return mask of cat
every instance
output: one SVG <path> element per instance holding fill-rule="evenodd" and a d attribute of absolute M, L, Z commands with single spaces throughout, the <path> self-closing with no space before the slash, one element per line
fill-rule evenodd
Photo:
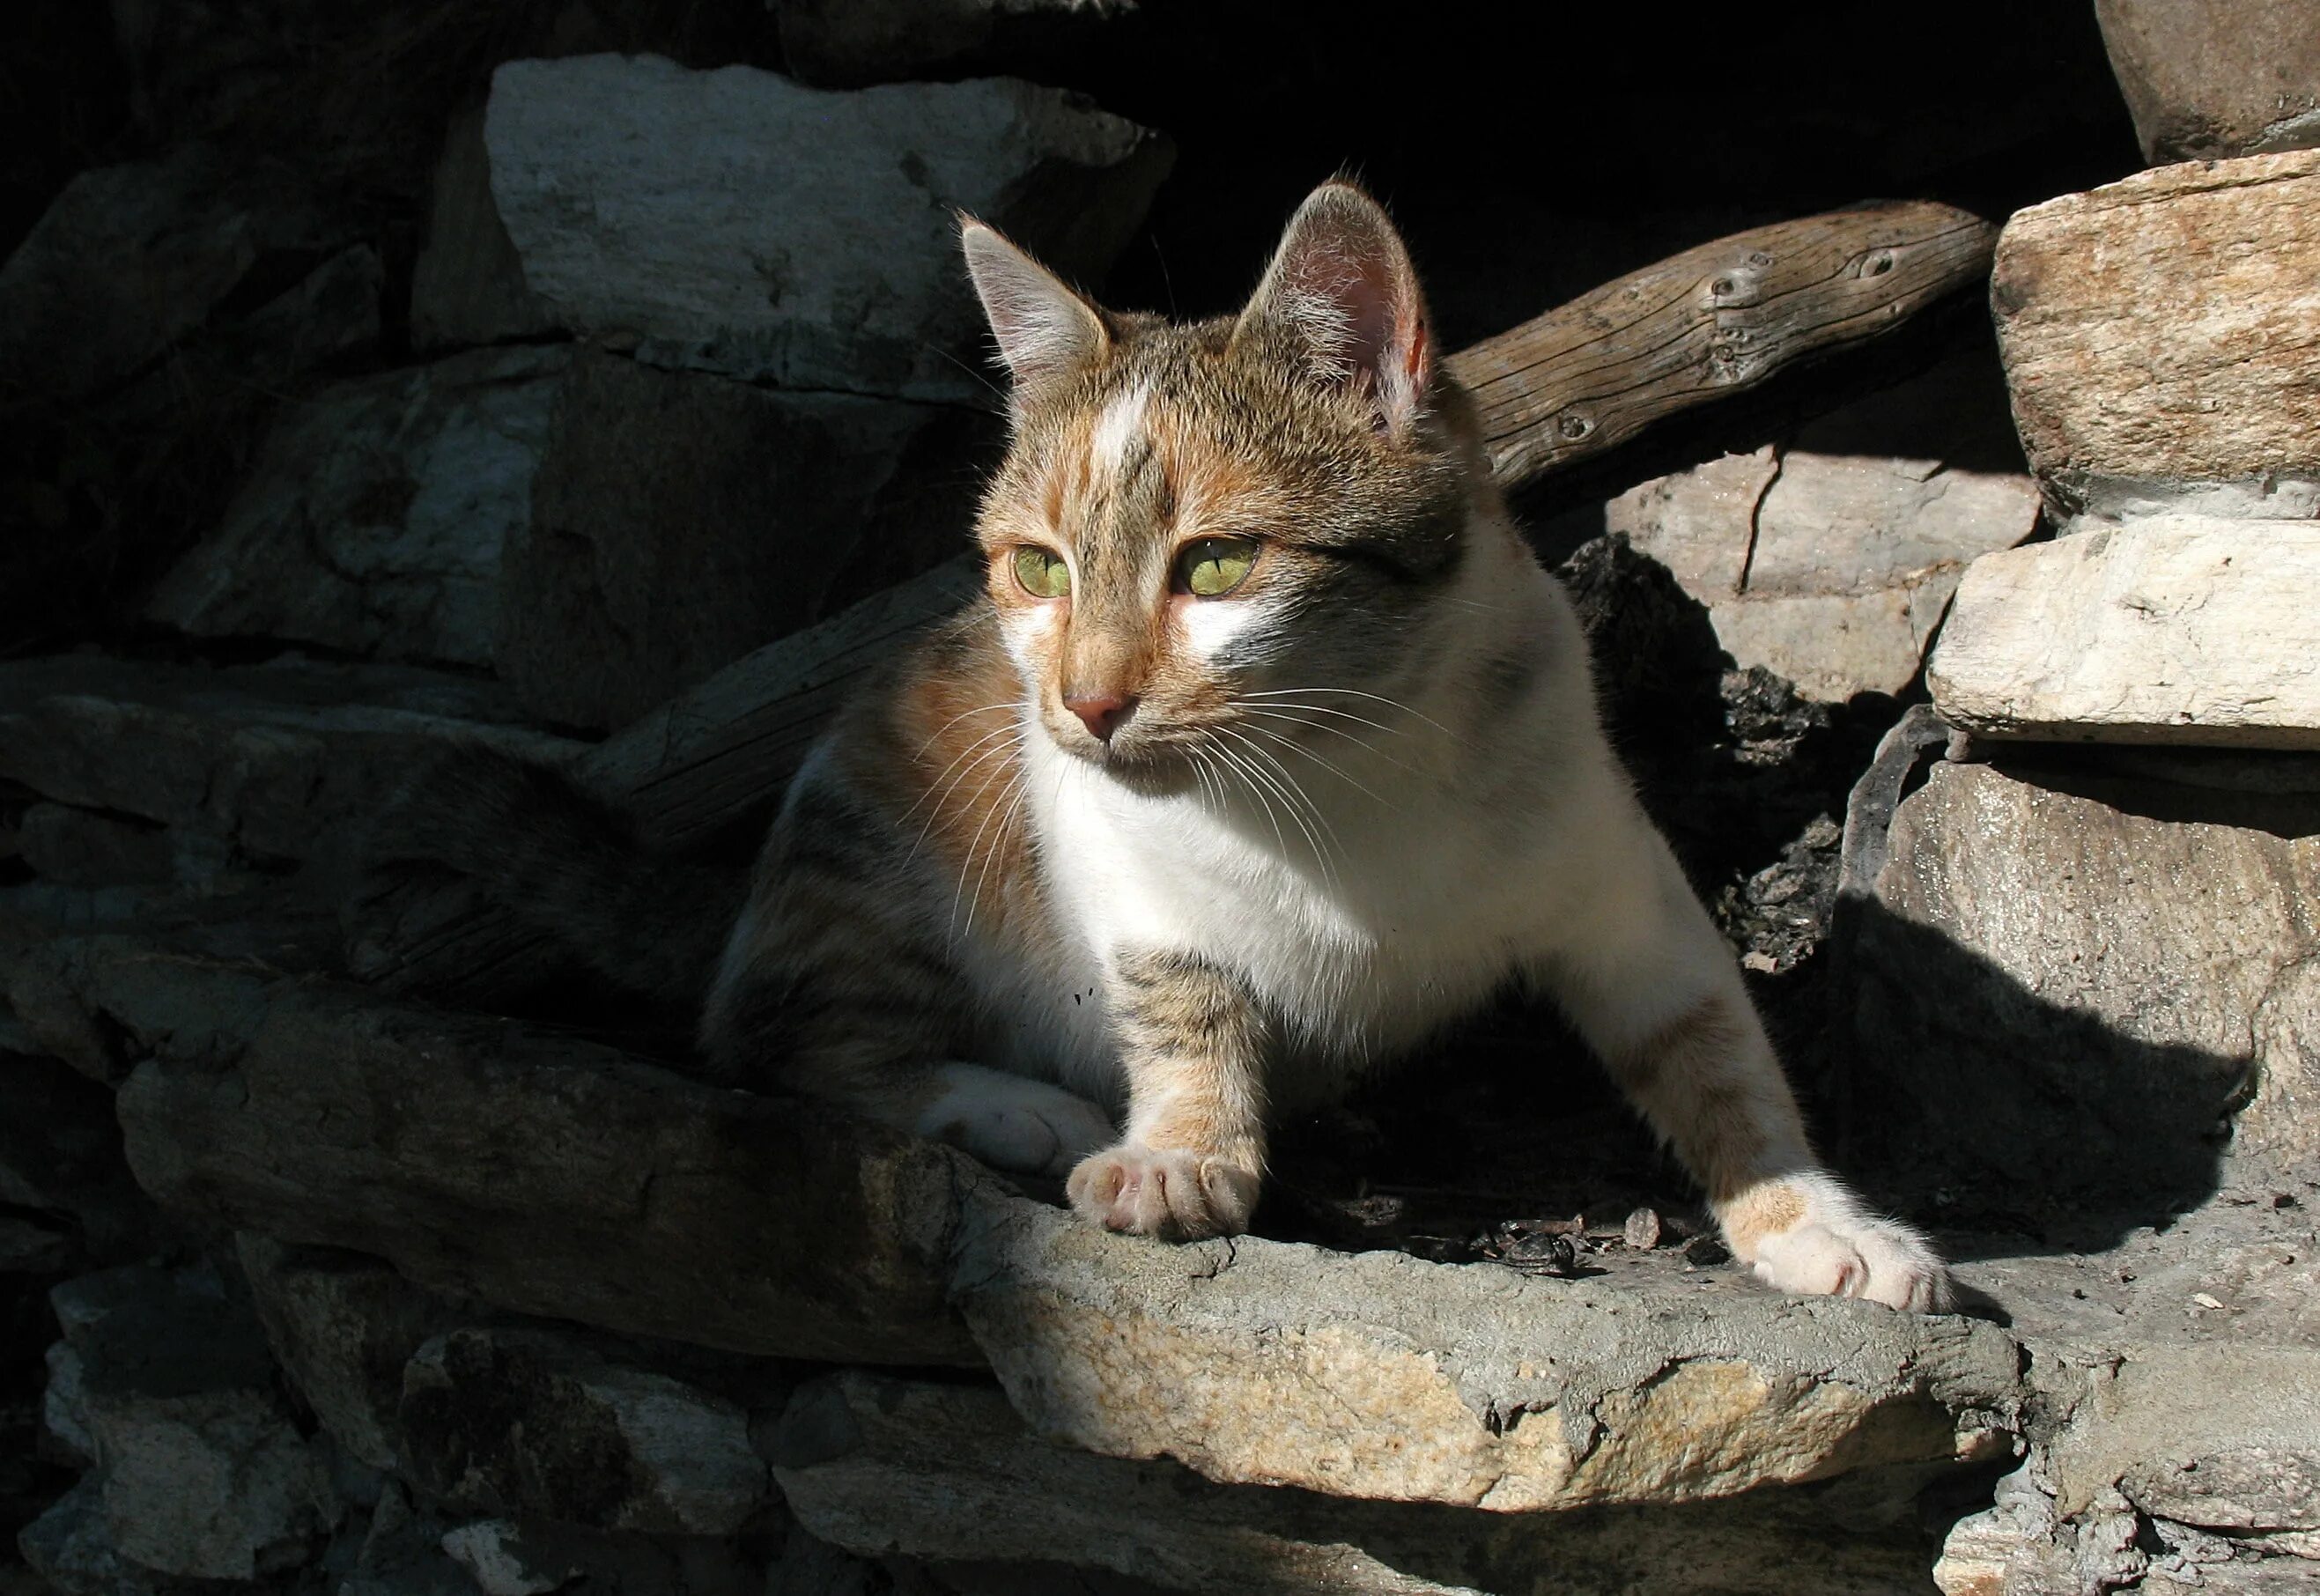
<path fill-rule="evenodd" d="M 842 712 L 788 790 L 707 988 L 699 1043 L 722 1079 L 782 1085 L 956 1146 L 997 1168 L 1062 1177 L 1073 1209 L 1104 1229 L 1183 1241 L 1244 1231 L 1264 1181 L 1268 1122 L 1327 1101 L 1515 985 L 1554 1000 L 1704 1190 L 1732 1252 L 1772 1287 L 1941 1312 L 1956 1305 L 1951 1276 L 1923 1236 L 1871 1211 L 1819 1162 L 1733 957 L 1637 801 L 1600 726 L 1584 639 L 1566 598 L 1518 531 L 1487 470 L 1470 399 L 1442 369 L 1409 253 L 1380 204 L 1342 179 L 1320 186 L 1293 214 L 1252 297 L 1236 316 L 1186 324 L 1100 308 L 985 223 L 961 218 L 961 248 L 1010 383 L 1010 447 L 986 488 L 974 533 L 986 569 L 983 595 L 911 648 Z"/>

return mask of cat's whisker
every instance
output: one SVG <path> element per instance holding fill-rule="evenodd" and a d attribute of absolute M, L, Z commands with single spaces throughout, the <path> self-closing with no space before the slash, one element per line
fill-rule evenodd
<path fill-rule="evenodd" d="M 995 800 L 987 806 L 964 856 L 949 918 L 955 935 L 963 940 L 971 934 L 976 899 L 966 898 L 966 877 L 988 829 L 1001 812 L 999 803 Z M 1021 780 L 1020 772 L 1010 772 L 1009 784 L 1019 799 Z M 994 837 L 991 854 L 985 857 L 983 868 L 987 872 L 990 862 L 999 852 L 1000 838 Z M 958 923 L 962 902 L 966 909 L 965 925 Z M 979 899 L 982 879 L 979 875 L 976 891 Z"/>
<path fill-rule="evenodd" d="M 1300 753 L 1332 775 L 1387 809 L 1398 812 L 1400 807 L 1386 800 L 1336 764 L 1309 748 L 1288 735 L 1264 728 L 1251 726 L 1246 729 L 1251 734 L 1263 737 L 1273 742 Z"/>
<path fill-rule="evenodd" d="M 1224 735 L 1231 738 L 1246 750 L 1253 774 L 1282 799 L 1283 807 L 1312 848 L 1317 866 L 1321 870 L 1326 884 L 1335 891 L 1336 875 L 1330 851 L 1306 817 L 1309 812 L 1335 843 L 1337 839 L 1333 827 L 1278 758 L 1231 728 L 1217 728 Z M 1342 853 L 1342 843 L 1337 843 L 1337 851 Z"/>
<path fill-rule="evenodd" d="M 926 753 L 951 727 L 970 717 L 1000 710 L 1020 707 L 1020 700 L 1010 698 L 961 712 L 944 722 L 912 754 L 913 762 L 922 758 Z"/>
<path fill-rule="evenodd" d="M 1356 713 L 1334 707 L 1308 703 L 1301 701 L 1272 698 L 1264 707 L 1298 709 L 1319 714 L 1351 721 L 1391 735 L 1409 736 L 1408 729 L 1389 726 Z M 1258 707 L 1251 697 L 1245 695 L 1233 701 L 1239 707 L 1249 708 Z"/>
<path fill-rule="evenodd" d="M 919 808 L 933 797 L 945 780 L 965 760 L 995 739 L 1003 737 L 1011 730 L 1020 736 L 1021 729 L 1018 727 L 1001 726 L 985 732 L 963 748 L 927 785 L 917 802 L 899 818 L 898 824 L 904 823 L 917 812 Z"/>
<path fill-rule="evenodd" d="M 1013 793 L 977 875 L 973 894 L 967 900 L 966 922 L 961 932 L 962 936 L 971 934 L 974 911 L 981 900 L 985 882 L 993 863 L 1005 849 L 1010 831 L 1022 805 L 1027 788 L 1019 773 L 1012 783 Z M 1001 876 L 1001 890 L 1003 894 L 1005 877 Z M 971 863 L 973 855 L 971 848 L 968 857 Z"/>
<path fill-rule="evenodd" d="M 906 865 L 914 857 L 934 826 L 942 816 L 951 796 L 979 769 L 996 758 L 1004 758 L 1018 753 L 1024 744 L 1025 733 L 1017 727 L 1012 737 L 981 754 L 950 783 L 928 816 L 904 860 Z M 902 819 L 905 823 L 909 817 L 907 813 Z M 987 777 L 983 788 L 990 784 Z"/>
<path fill-rule="evenodd" d="M 1285 835 L 1282 830 L 1271 800 L 1254 778 L 1251 768 L 1244 759 L 1236 756 L 1219 742 L 1211 742 L 1212 751 L 1239 775 L 1242 787 L 1257 800 L 1275 836 L 1277 845 L 1284 857 L 1289 854 Z"/>
<path fill-rule="evenodd" d="M 1390 697 L 1362 690 L 1318 685 L 1301 688 L 1264 691 L 1244 695 L 1254 697 L 1286 696 L 1305 693 L 1320 693 L 1349 695 L 1369 700 L 1415 717 L 1454 739 L 1458 738 L 1458 734 L 1418 709 Z"/>
<path fill-rule="evenodd" d="M 1310 730 L 1337 736 L 1368 755 L 1390 764 L 1407 774 L 1417 775 L 1415 767 L 1382 751 L 1368 741 L 1340 727 L 1323 721 L 1315 721 L 1279 706 L 1235 705 L 1244 714 L 1284 721 Z M 1300 747 L 1292 738 L 1291 745 Z"/>

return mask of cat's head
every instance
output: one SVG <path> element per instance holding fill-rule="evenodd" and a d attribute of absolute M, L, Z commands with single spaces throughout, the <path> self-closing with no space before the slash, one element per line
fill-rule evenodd
<path fill-rule="evenodd" d="M 1189 325 L 1099 308 L 984 224 L 963 222 L 965 256 L 1011 381 L 1012 447 L 987 491 L 977 527 L 1001 632 L 1055 743 L 1139 786 L 1186 786 L 1203 753 L 1214 764 L 1353 708 L 1341 694 L 1405 668 L 1460 567 L 1473 497 L 1488 491 L 1465 397 L 1440 371 L 1425 304 L 1405 247 L 1381 207 L 1357 186 L 1336 181 L 1315 190 L 1292 218 L 1252 298 L 1237 315 Z"/>

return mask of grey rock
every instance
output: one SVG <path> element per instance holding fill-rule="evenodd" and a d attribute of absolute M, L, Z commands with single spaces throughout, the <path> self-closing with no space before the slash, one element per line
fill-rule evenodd
<path fill-rule="evenodd" d="M 323 1462 L 299 1432 L 276 1391 L 262 1334 L 248 1312 L 195 1281 L 138 1270 L 112 1272 L 59 1292 L 59 1316 L 79 1363 L 78 1415 L 95 1463 L 95 1480 L 109 1543 L 122 1557 L 156 1573 L 186 1578 L 249 1580 L 306 1562 L 340 1513 Z"/>
<path fill-rule="evenodd" d="M 74 177 L 0 270 L 0 369 L 29 390 L 62 397 L 89 394 L 126 379 L 200 330 L 265 269 L 327 250 L 324 281 L 290 290 L 264 307 L 273 337 L 292 334 L 299 354 L 317 361 L 374 340 L 378 332 L 376 260 L 349 259 L 329 223 L 288 195 L 296 192 L 273 174 L 237 168 L 200 146 L 185 146 L 165 159 L 93 169 Z"/>
<path fill-rule="evenodd" d="M 1045 54 L 1082 43 L 1107 21 L 1136 11 L 1136 0 L 777 0 L 776 8 L 784 63 L 800 78 L 818 85 L 847 86 L 955 75 L 961 61 L 986 62 L 1020 51 Z"/>
<path fill-rule="evenodd" d="M 66 1340 L 50 1345 L 44 1356 L 47 1377 L 43 1391 L 41 1412 L 41 1450 L 43 1455 L 73 1468 L 86 1470 L 95 1465 L 95 1442 L 88 1427 L 80 1356 Z"/>
<path fill-rule="evenodd" d="M 313 865 L 313 882 L 330 895 L 347 866 L 359 821 L 379 805 L 419 760 L 450 739 L 475 738 L 552 762 L 571 756 L 574 745 L 510 724 L 519 714 L 503 692 L 486 683 L 398 666 L 329 664 L 295 660 L 219 668 L 144 664 L 80 655 L 0 663 L 0 775 L 54 802 L 132 816 L 171 828 L 175 848 L 190 839 L 208 839 L 244 865 Z"/>
<path fill-rule="evenodd" d="M 2311 599 L 2320 577 L 2320 522 L 2252 521 L 2170 515 L 1987 556 L 1967 572 L 1949 623 L 1927 668 L 1927 690 L 1948 722 L 1980 737 L 2320 750 L 2319 613 Z"/>
<path fill-rule="evenodd" d="M 1705 1297 L 1672 1274 L 1654 1286 L 1526 1278 L 1507 1271 L 1453 1267 L 1384 1252 L 1350 1256 L 1249 1238 L 1174 1248 L 1099 1233 L 1065 1213 L 1012 1201 L 980 1210 L 961 1256 L 958 1301 L 1017 1410 L 1045 1438 L 1119 1457 L 1174 1457 L 1210 1479 L 1520 1512 L 1602 1504 L 1703 1501 L 1760 1487 L 1889 1465 L 1943 1465 L 1983 1453 L 2007 1419 L 2016 1386 L 2015 1347 L 1991 1325 L 1910 1317 L 1858 1302 L 1749 1293 Z"/>
<path fill-rule="evenodd" d="M 763 1514 L 770 1501 L 766 1467 L 750 1447 L 748 1416 L 739 1406 L 666 1374 L 607 1360 L 567 1338 L 539 1330 L 473 1328 L 452 1331 L 421 1347 L 404 1371 L 400 1418 L 404 1468 L 415 1483 L 458 1511 L 576 1524 L 594 1528 L 713 1536 L 737 1534 Z"/>
<path fill-rule="evenodd" d="M 2146 159 L 2155 163 L 2236 156 L 2320 145 L 2320 6 L 2308 0 L 2216 0 L 2188 7 L 2163 0 L 2097 0 L 2096 15 Z"/>
<path fill-rule="evenodd" d="M 35 875 L 50 881 L 81 887 L 168 880 L 176 873 L 171 840 L 160 826 L 63 804 L 37 803 L 26 807 L 20 822 L 20 856 Z"/>
<path fill-rule="evenodd" d="M 824 618 L 954 552 L 973 516 L 971 449 L 984 434 L 976 419 L 945 408 L 833 394 L 774 394 L 702 374 L 665 372 L 607 355 L 582 358 L 561 397 L 532 492 L 532 519 L 512 535 L 497 592 L 497 669 L 535 716 L 557 724 L 608 729 L 625 724 L 762 645 Z"/>
<path fill-rule="evenodd" d="M 1938 766 L 1897 812 L 1872 908 L 1858 919 L 1856 1051 L 1862 1076 L 1921 1116 L 1946 1156 L 2009 1170 L 2038 1167 L 2054 1185 L 2159 1191 L 2213 1182 L 2230 1129 L 2232 1166 L 2246 1180 L 2304 1168 L 2320 1136 L 2311 1036 L 2320 1035 L 2314 969 L 2320 954 L 2305 907 L 2320 889 L 2320 804 L 2310 795 L 2217 791 L 2118 776 L 2061 763 Z"/>
<path fill-rule="evenodd" d="M 1006 1592 L 1042 1589 L 1027 1564 L 1072 1564 L 1100 1591 L 1105 1572 L 1137 1582 L 1133 1588 L 1275 1596 L 1328 1591 L 1356 1596 L 1439 1596 L 1479 1591 L 1616 1591 L 1645 1589 L 1670 1596 L 1890 1591 L 1922 1582 L 1925 1558 L 1908 1530 L 1841 1524 L 1845 1508 L 1769 1487 L 1741 1501 L 1658 1510 L 1574 1509 L 1551 1513 L 1498 1512 L 1433 1503 L 1336 1500 L 1310 1492 L 1210 1483 L 1174 1462 L 1092 1458 L 1031 1436 L 999 1393 L 983 1388 L 891 1380 L 857 1372 L 838 1374 L 801 1390 L 773 1438 L 777 1474 L 793 1511 L 811 1533 L 867 1557 L 899 1553 L 949 1566 L 1011 1565 L 1014 1578 L 965 1588 Z"/>
<path fill-rule="evenodd" d="M 485 350 L 326 387 L 288 406 L 274 422 L 245 481 L 214 531 L 167 574 L 148 605 L 149 619 L 196 636 L 269 638 L 315 644 L 354 656 L 489 667 L 494 657 L 501 552 L 530 522 L 532 486 L 568 349 L 518 348 Z"/>
<path fill-rule="evenodd" d="M 385 1003 L 349 988 L 255 976 L 249 967 L 153 958 L 124 939 L 77 944 L 69 989 L 157 1055 L 134 1069 L 118 1101 L 131 1167 L 164 1208 L 304 1244 L 343 1247 L 385 1259 L 419 1284 L 522 1311 L 738 1351 L 824 1358 L 956 1365 L 976 1356 L 947 1306 L 945 1259 L 959 1184 L 975 1178 L 967 1161 L 932 1145 L 872 1131 L 853 1133 L 811 1107 L 693 1084 L 601 1045 L 498 1020 Z"/>
<path fill-rule="evenodd" d="M 70 1267 L 75 1254 L 70 1236 L 50 1223 L 11 1215 L 0 1215 L 0 1272 L 41 1274 L 59 1274 Z"/>
<path fill-rule="evenodd" d="M 417 1287 L 376 1258 L 332 1249 L 289 1247 L 266 1236 L 245 1232 L 237 1238 L 237 1253 L 274 1356 L 324 1429 L 348 1454 L 375 1469 L 394 1469 L 401 1452 L 398 1418 L 405 1365 L 429 1338 L 474 1318 L 474 1310 Z"/>
<path fill-rule="evenodd" d="M 1987 468 L 2006 460 L 1974 424 L 1988 374 L 1960 361 L 1801 433 L 1794 442 L 1723 458 L 1632 488 L 1605 506 L 1606 529 L 1627 534 L 1636 549 L 1666 564 L 1687 591 L 1707 606 L 1720 644 L 1742 666 L 1762 665 L 1793 681 L 1807 696 L 1838 703 L 1862 690 L 1898 694 L 1911 681 L 1968 561 L 2026 539 L 2037 525 L 2039 492 L 2020 469 Z M 1880 457 L 1880 448 L 1908 447 L 1918 458 Z"/>
<path fill-rule="evenodd" d="M 781 385 L 974 403 L 988 394 L 973 365 L 976 315 L 955 258 L 954 206 L 999 223 L 1069 276 L 1097 279 L 1137 225 L 1171 158 L 1163 140 L 1062 92 L 1009 80 L 895 86 L 836 95 L 745 66 L 692 72 L 661 58 L 604 56 L 502 65 L 481 130 L 494 210 L 520 266 L 524 294 L 460 281 L 440 262 L 421 268 L 414 322 L 479 335 L 477 304 L 521 305 L 508 331 L 522 333 L 544 320 L 577 333 L 632 342 L 640 358 Z M 495 252 L 475 242 L 477 229 L 438 222 L 442 246 L 488 272 Z"/>
<path fill-rule="evenodd" d="M 157 1596 L 172 1589 L 175 1583 L 126 1558 L 120 1549 L 103 1506 L 99 1480 L 90 1475 L 75 1484 L 19 1533 L 15 1545 L 26 1562 L 49 1587 L 68 1596 Z"/>
<path fill-rule="evenodd" d="M 765 1596 L 766 1576 L 731 1540 L 698 1537 L 659 1537 L 503 1519 L 485 1519 L 456 1527 L 441 1536 L 441 1548 L 471 1575 L 474 1589 L 488 1596 L 539 1596 L 567 1585 L 633 1596 L 680 1591 L 683 1596 Z"/>
<path fill-rule="evenodd" d="M 69 1256 L 103 1262 L 131 1256 L 150 1241 L 156 1216 L 128 1174 L 110 1093 L 57 1059 L 0 1054 L 0 1203 L 9 1204 L 20 1219 L 37 1215 L 66 1235 Z"/>

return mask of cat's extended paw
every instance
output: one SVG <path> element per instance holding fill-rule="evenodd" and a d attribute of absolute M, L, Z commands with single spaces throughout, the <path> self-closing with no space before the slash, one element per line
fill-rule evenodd
<path fill-rule="evenodd" d="M 1946 1268 L 1927 1242 L 1906 1226 L 1866 1215 L 1835 1214 L 1807 1220 L 1758 1241 L 1754 1266 L 1758 1276 L 1774 1288 L 1791 1292 L 1858 1297 L 1910 1311 L 1928 1313 L 1953 1311 L 1956 1290 Z"/>
<path fill-rule="evenodd" d="M 1111 1141 L 1116 1133 L 1109 1117 L 1093 1102 L 1050 1084 L 970 1064 L 953 1063 L 938 1069 L 938 1094 L 918 1114 L 918 1133 L 954 1145 L 991 1167 L 1014 1173 L 1064 1177 L 1092 1151 Z"/>
<path fill-rule="evenodd" d="M 1108 1229 L 1183 1241 L 1244 1232 L 1255 1207 L 1260 1185 L 1256 1174 L 1224 1158 L 1178 1149 L 1156 1149 L 1136 1143 L 1124 1143 L 1089 1156 L 1072 1172 L 1066 1187 L 1073 1206 L 1083 1217 Z"/>

